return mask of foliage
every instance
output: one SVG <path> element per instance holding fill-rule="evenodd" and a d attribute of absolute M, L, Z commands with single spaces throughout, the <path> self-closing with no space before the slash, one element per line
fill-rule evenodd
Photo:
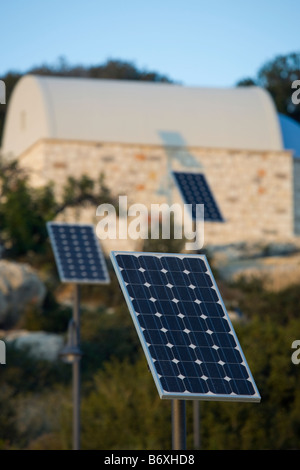
<path fill-rule="evenodd" d="M 54 216 L 53 208 L 55 207 L 54 196 L 51 185 L 46 186 L 38 189 L 34 189 L 29 186 L 27 177 L 15 161 L 8 163 L 2 162 L 0 172 L 0 212 L 1 242 L 10 253 L 16 256 L 21 255 L 30 251 L 43 252 L 45 247 L 44 245 L 47 238 L 46 222 Z"/>
<path fill-rule="evenodd" d="M 291 88 L 293 81 L 300 79 L 300 53 L 292 53 L 285 56 L 278 56 L 272 61 L 267 62 L 258 72 L 258 83 L 269 91 L 275 101 L 278 111 L 291 117 L 299 122 L 300 122 L 300 113 L 299 106 L 292 103 L 291 96 L 293 90 Z"/>
<path fill-rule="evenodd" d="M 87 203 L 91 203 L 97 206 L 98 205 L 104 203 L 111 203 L 116 206 L 115 200 L 111 198 L 110 192 L 104 181 L 104 175 L 101 173 L 98 179 L 94 180 L 84 174 L 77 180 L 73 177 L 68 177 L 67 181 L 63 189 L 63 193 L 62 202 L 55 205 L 55 216 L 62 212 L 68 207 L 77 207 Z"/>
<path fill-rule="evenodd" d="M 261 404 L 234 403 L 230 404 L 220 403 L 208 403 L 203 406 L 202 423 L 203 445 L 205 449 L 299 449 L 300 412 L 299 408 L 300 392 L 300 383 L 299 366 L 292 363 L 291 358 L 292 352 L 291 345 L 300 330 L 299 307 L 300 294 L 298 285 L 291 286 L 279 292 L 266 291 L 259 280 L 247 281 L 243 279 L 231 286 L 239 293 L 240 307 L 244 314 L 246 321 L 234 325 L 240 342 L 262 397 Z"/>
<path fill-rule="evenodd" d="M 298 318 L 299 290 L 297 286 L 292 286 L 280 292 L 266 292 L 258 281 L 247 282 L 243 280 L 233 286 L 239 293 L 245 316 L 245 321 L 234 325 L 240 342 L 262 397 L 262 402 L 258 404 L 246 403 L 204 402 L 200 405 L 201 441 L 203 449 L 299 449 L 300 414 L 300 377 L 297 366 L 291 362 L 291 344 L 300 329 L 300 319 Z M 127 448 L 160 449 L 162 442 L 166 449 L 171 444 L 160 440 L 170 438 L 170 403 L 157 402 L 157 392 L 150 393 L 150 389 L 155 387 L 141 359 L 136 363 L 127 363 L 111 361 L 95 375 L 96 387 L 88 396 L 84 407 L 91 407 L 89 424 L 92 416 L 96 416 L 97 428 L 89 429 L 86 444 L 92 448 L 123 449 Z M 140 400 L 136 388 L 140 390 L 149 378 L 149 391 L 152 402 L 151 409 L 161 408 L 164 418 L 160 425 L 156 425 L 157 436 L 152 436 L 152 417 L 145 413 L 145 409 L 142 405 L 147 399 Z M 188 448 L 194 448 L 190 435 L 193 426 L 191 409 L 187 407 Z M 134 421 L 130 412 L 149 423 L 149 429 L 145 426 L 139 437 L 138 425 Z M 104 430 L 112 421 L 118 430 L 107 438 Z M 131 392 L 136 398 L 136 403 L 130 404 Z M 127 433 L 122 432 L 126 417 Z M 96 436 L 96 429 L 104 429 Z M 122 395 L 122 404 L 117 398 Z M 84 429 L 90 428 L 88 423 Z"/>
<path fill-rule="evenodd" d="M 69 64 L 65 57 L 61 56 L 56 63 L 52 65 L 44 64 L 32 68 L 26 73 L 38 74 L 36 75 L 59 76 L 73 77 L 94 78 L 129 80 L 153 81 L 158 82 L 168 82 L 171 80 L 166 76 L 153 71 L 143 70 L 137 69 L 134 63 L 115 59 L 109 59 L 103 64 L 86 66 L 80 65 L 73 65 Z"/>
<path fill-rule="evenodd" d="M 144 357 L 140 356 L 137 361 L 133 364 L 126 359 L 122 360 L 112 360 L 104 365 L 103 369 L 96 373 L 94 377 L 93 390 L 83 402 L 83 420 L 82 424 L 83 436 L 82 443 L 83 449 L 141 449 L 150 450 L 171 448 L 170 441 L 171 433 L 170 402 L 161 402 L 156 391 L 151 374 L 148 369 Z"/>
<path fill-rule="evenodd" d="M 43 303 L 39 306 L 31 306 L 26 309 L 22 315 L 22 316 L 15 328 L 26 329 L 30 331 L 41 331 L 57 333 L 64 333 L 67 329 L 69 320 L 72 315 L 71 308 L 60 303 L 56 299 L 51 288 L 46 285 L 46 294 Z"/>
<path fill-rule="evenodd" d="M 207 449 L 238 449 L 242 450 L 253 449 L 261 450 L 268 449 L 278 450 L 299 449 L 299 429 L 300 421 L 299 404 L 300 394 L 299 390 L 300 382 L 299 372 L 296 365 L 291 362 L 291 344 L 295 336 L 295 331 L 299 331 L 300 323 L 298 319 L 290 322 L 284 326 L 278 326 L 270 316 L 262 321 L 260 317 L 257 317 L 247 324 L 236 328 L 238 336 L 262 397 L 261 404 L 234 403 L 230 404 L 218 403 L 209 403 L 203 406 L 202 424 L 203 422 L 203 446 Z"/>
<path fill-rule="evenodd" d="M 279 112 L 288 116 L 299 122 L 300 122 L 300 107 L 294 104 L 293 103 L 291 98 L 294 90 L 291 88 L 293 81 L 300 79 L 300 53 L 294 53 L 283 55 L 279 55 L 264 64 L 259 70 L 256 78 L 249 78 L 243 79 L 238 82 L 238 86 L 248 86 L 255 85 L 260 86 L 268 90 L 273 98 L 278 112 Z"/>
<path fill-rule="evenodd" d="M 17 427 L 16 422 L 16 416 L 14 408 L 12 399 L 13 389 L 2 382 L 0 389 L 0 450 L 9 449 L 12 443 L 18 441 L 20 437 Z"/>
<path fill-rule="evenodd" d="M 143 251 L 146 252 L 176 253 L 180 253 L 184 249 L 185 239 L 183 236 L 180 238 L 175 238 L 175 222 L 173 214 L 171 213 L 169 222 L 170 232 L 167 238 L 164 238 L 163 235 L 166 236 L 163 231 L 163 224 L 159 221 L 158 233 L 158 237 L 156 240 L 151 233 L 151 227 L 149 227 L 149 231 L 148 238 L 145 239 L 143 245 Z M 148 224 L 151 226 L 151 223 Z"/>
<path fill-rule="evenodd" d="M 53 386 L 56 382 L 65 383 L 69 380 L 70 374 L 66 374 L 63 365 L 60 361 L 55 363 L 45 360 L 38 360 L 30 354 L 30 353 L 25 347 L 20 350 L 12 343 L 6 343 L 6 355 L 8 359 L 1 374 L 0 381 L 1 387 L 5 388 L 5 386 L 9 387 L 11 391 L 11 396 L 17 396 L 21 393 L 38 392 L 40 393 L 48 388 Z"/>
<path fill-rule="evenodd" d="M 36 188 L 31 187 L 26 172 L 19 167 L 18 161 L 6 162 L 1 161 L 0 166 L 0 211 L 1 243 L 6 251 L 6 256 L 19 257 L 31 253 L 50 256 L 46 223 L 54 218 L 68 207 L 79 207 L 87 203 L 100 204 L 104 202 L 113 202 L 104 181 L 103 174 L 98 179 L 94 180 L 83 174 L 78 180 L 72 177 L 68 179 L 63 192 L 63 197 L 61 201 L 57 201 L 54 192 L 53 184 L 51 182 L 42 187 Z"/>
<path fill-rule="evenodd" d="M 81 348 L 83 352 L 82 364 L 84 377 L 89 380 L 102 364 L 114 358 L 120 359 L 125 358 L 132 362 L 135 358 L 140 345 L 130 316 L 126 308 L 122 307 L 117 309 L 112 313 L 106 309 L 83 310 L 81 317 Z"/>
<path fill-rule="evenodd" d="M 232 286 L 238 292 L 244 315 L 244 321 L 233 324 L 262 397 L 261 403 L 200 402 L 201 449 L 248 449 L 299 449 L 300 415 L 300 380 L 299 367 L 291 362 L 291 345 L 300 330 L 300 320 L 298 315 L 299 291 L 295 285 L 281 292 L 266 292 L 257 281 L 247 283 L 245 279 Z M 104 308 L 83 308 L 81 317 L 82 347 L 84 354 L 82 361 L 82 449 L 168 449 L 171 445 L 171 402 L 159 400 L 152 376 L 149 371 L 126 306 L 122 303 L 111 310 Z M 8 351 L 9 360 L 2 372 L 0 381 L 5 412 L 0 415 L 1 440 L 5 434 L 12 437 L 2 444 L 7 447 L 57 449 L 71 448 L 71 411 L 70 366 L 61 363 L 51 364 L 30 359 L 23 353 Z M 191 403 L 187 403 L 187 418 L 188 448 L 193 449 L 192 431 L 193 424 Z M 28 414 L 20 429 L 20 403 L 35 410 Z M 57 404 L 57 412 L 54 419 L 51 411 L 55 399 Z M 41 409 L 43 418 L 36 419 Z M 27 434 L 24 440 L 24 428 Z"/>
<path fill-rule="evenodd" d="M 288 325 L 287 324 L 291 321 L 298 318 L 300 301 L 300 293 L 299 286 L 295 284 L 290 285 L 283 290 L 275 291 L 265 289 L 260 279 L 255 279 L 249 280 L 242 278 L 233 284 L 233 287 L 240 293 L 239 298 L 239 306 L 247 318 L 259 317 L 265 320 L 270 318 L 277 327 Z"/>

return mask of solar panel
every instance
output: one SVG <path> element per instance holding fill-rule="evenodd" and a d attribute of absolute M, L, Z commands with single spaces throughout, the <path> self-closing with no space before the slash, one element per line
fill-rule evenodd
<path fill-rule="evenodd" d="M 172 172 L 175 181 L 185 203 L 186 204 L 192 204 L 192 219 L 196 221 L 196 204 L 204 204 L 204 220 L 207 221 L 222 222 L 224 221 L 221 213 L 204 174 L 190 172 Z"/>
<path fill-rule="evenodd" d="M 147 359 L 148 363 L 161 398 L 243 401 L 260 401 L 260 396 L 241 348 L 205 256 L 197 255 L 127 252 L 113 251 L 111 255 L 112 262 Z"/>
<path fill-rule="evenodd" d="M 70 224 L 54 222 L 48 222 L 47 227 L 55 258 L 61 282 L 80 283 L 109 283 L 109 276 L 103 254 L 98 240 L 95 234 L 93 225 L 85 224 Z"/>

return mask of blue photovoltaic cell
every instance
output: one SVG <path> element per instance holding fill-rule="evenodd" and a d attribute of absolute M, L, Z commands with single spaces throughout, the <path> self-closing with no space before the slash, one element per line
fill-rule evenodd
<path fill-rule="evenodd" d="M 173 176 L 180 191 L 185 204 L 191 204 L 192 218 L 196 221 L 196 204 L 204 204 L 204 221 L 224 222 L 224 221 L 220 211 L 213 195 L 206 179 L 204 175 L 199 173 L 173 172 Z"/>
<path fill-rule="evenodd" d="M 260 396 L 257 389 L 209 267 L 206 257 L 202 255 L 193 255 L 150 253 L 112 252 L 111 257 L 113 265 L 123 292 L 161 398 L 171 398 L 246 401 L 260 401 Z"/>
<path fill-rule="evenodd" d="M 86 283 L 109 283 L 109 277 L 104 257 L 97 239 L 95 235 L 93 225 L 83 224 L 72 224 L 49 222 L 47 226 L 60 278 L 63 282 Z"/>

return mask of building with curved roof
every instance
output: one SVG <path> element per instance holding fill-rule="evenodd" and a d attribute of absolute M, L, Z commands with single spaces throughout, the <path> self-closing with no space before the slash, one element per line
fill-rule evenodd
<path fill-rule="evenodd" d="M 294 156 L 299 154 L 295 128 L 277 113 L 270 95 L 263 89 L 256 87 L 216 88 L 186 87 L 174 84 L 117 80 L 51 77 L 28 75 L 19 80 L 10 99 L 3 133 L 2 150 L 4 157 L 18 158 L 21 165 L 28 170 L 33 185 L 41 185 L 53 180 L 59 197 L 67 178 L 85 175 L 96 179 L 101 172 L 113 195 L 127 195 L 129 203 L 140 202 L 145 204 L 181 201 L 180 196 L 169 178 L 170 170 L 200 172 L 204 174 L 224 217 L 225 223 L 207 222 L 205 230 L 207 242 L 214 244 L 248 240 L 266 240 L 294 237 L 295 228 L 300 229 L 300 213 L 295 195 L 300 198 L 300 185 L 295 177 Z"/>
<path fill-rule="evenodd" d="M 173 84 L 116 80 L 50 77 L 27 75 L 20 79 L 11 98 L 5 124 L 2 147 L 3 153 L 11 153 L 18 156 L 41 138 L 103 142 L 111 142 L 131 144 L 162 145 L 162 132 L 169 132 L 169 138 L 164 140 L 165 145 L 178 146 L 178 134 L 184 139 L 186 146 L 256 150 L 283 150 L 283 145 L 279 122 L 273 102 L 267 92 L 258 87 L 210 88 L 185 87 Z"/>

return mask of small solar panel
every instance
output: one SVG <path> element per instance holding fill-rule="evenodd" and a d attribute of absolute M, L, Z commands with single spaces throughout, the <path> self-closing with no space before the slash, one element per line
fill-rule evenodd
<path fill-rule="evenodd" d="M 178 399 L 192 399 L 260 402 L 260 396 L 241 348 L 205 256 L 194 254 L 188 255 L 176 254 L 126 252 L 113 251 L 111 255 L 112 262 L 147 359 L 148 363 L 161 398 Z"/>
<path fill-rule="evenodd" d="M 196 221 L 196 204 L 204 204 L 204 221 L 211 222 L 223 222 L 224 220 L 204 174 L 189 172 L 172 172 L 174 179 L 181 194 L 185 204 L 191 204 L 192 219 Z"/>
<path fill-rule="evenodd" d="M 109 283 L 109 276 L 103 254 L 98 240 L 95 234 L 93 225 L 85 224 L 70 224 L 54 222 L 48 222 L 47 227 L 54 254 L 61 282 L 82 283 Z"/>

